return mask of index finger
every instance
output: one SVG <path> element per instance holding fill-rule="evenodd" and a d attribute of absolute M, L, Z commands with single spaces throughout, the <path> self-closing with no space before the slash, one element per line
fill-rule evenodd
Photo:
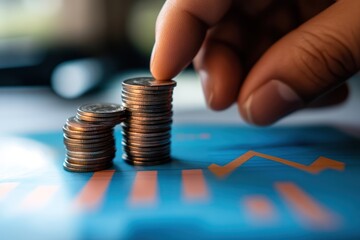
<path fill-rule="evenodd" d="M 207 29 L 219 22 L 231 6 L 231 0 L 200 0 L 196 1 L 192 0 L 167 0 L 162 8 L 156 22 L 156 39 L 151 58 L 150 69 L 153 75 L 157 79 L 170 79 L 175 76 L 190 63 L 200 48 L 205 36 Z"/>

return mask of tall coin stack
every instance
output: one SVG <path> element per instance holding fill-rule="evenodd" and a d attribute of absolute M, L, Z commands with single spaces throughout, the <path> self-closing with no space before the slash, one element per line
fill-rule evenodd
<path fill-rule="evenodd" d="M 152 78 L 136 78 L 125 80 L 122 84 L 122 102 L 128 113 L 128 116 L 122 124 L 123 128 L 122 134 L 123 158 L 125 162 L 135 165 L 153 165 L 165 163 L 171 160 L 170 154 L 171 142 L 172 106 L 172 97 L 173 89 L 176 85 L 176 82 L 171 80 L 165 81 L 158 81 Z"/>
<path fill-rule="evenodd" d="M 103 170 L 112 166 L 112 162 L 116 151 L 113 130 L 114 126 L 122 122 L 125 118 L 126 113 L 122 106 L 117 104 L 103 103 L 99 103 L 95 104 L 89 104 L 83 105 L 78 108 L 76 116 L 68 118 L 63 128 L 63 134 L 66 151 L 66 156 L 63 165 L 66 170 L 76 172 L 89 172 Z"/>

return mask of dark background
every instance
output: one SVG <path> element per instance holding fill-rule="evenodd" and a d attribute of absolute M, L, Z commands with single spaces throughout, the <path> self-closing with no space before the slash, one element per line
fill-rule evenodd
<path fill-rule="evenodd" d="M 158 0 L 153 1 L 139 0 L 59 0 L 0 0 L 0 86 L 36 86 L 43 85 L 50 86 L 53 72 L 59 64 L 72 60 L 91 58 L 97 60 L 105 69 L 106 74 L 101 81 L 104 81 L 115 72 L 132 69 L 147 69 L 154 39 L 154 30 L 156 17 L 164 1 Z"/>

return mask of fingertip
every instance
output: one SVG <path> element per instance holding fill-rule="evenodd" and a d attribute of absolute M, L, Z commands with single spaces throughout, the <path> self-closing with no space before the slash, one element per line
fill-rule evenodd
<path fill-rule="evenodd" d="M 160 80 L 172 78 L 189 65 L 201 46 L 205 37 L 208 28 L 219 22 L 231 6 L 231 0 L 221 1 L 214 0 L 210 1 L 174 0 L 170 0 L 165 2 L 156 22 L 156 42 L 153 49 L 150 65 L 150 70 L 154 77 Z"/>
<path fill-rule="evenodd" d="M 194 64 L 199 74 L 201 81 L 207 105 L 211 110 L 220 111 L 225 109 L 232 105 L 237 99 L 242 79 L 242 66 L 238 56 L 231 47 L 221 42 L 209 40 L 207 44 L 200 50 L 194 61 Z"/>
<path fill-rule="evenodd" d="M 162 66 L 163 65 L 158 64 L 158 63 L 156 60 L 156 56 L 157 52 L 156 48 L 157 48 L 155 43 L 151 54 L 150 65 L 150 71 L 153 77 L 157 80 L 166 80 L 171 79 L 176 76 L 177 73 L 175 72 L 171 72 L 171 68 Z"/>
<path fill-rule="evenodd" d="M 304 102 L 296 92 L 296 91 L 284 82 L 280 80 L 273 79 L 268 82 L 251 93 L 249 97 L 244 102 L 240 102 L 239 109 L 243 116 L 246 121 L 252 124 L 260 126 L 265 126 L 270 125 L 293 112 L 304 107 Z"/>

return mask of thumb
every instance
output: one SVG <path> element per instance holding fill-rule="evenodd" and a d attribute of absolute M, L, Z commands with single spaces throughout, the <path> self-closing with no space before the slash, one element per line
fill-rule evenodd
<path fill-rule="evenodd" d="M 297 110 L 305 107 L 319 97 L 334 89 L 359 70 L 360 66 L 360 1 L 345 0 L 336 2 L 330 7 L 295 30 L 284 37 L 275 44 L 263 55 L 250 72 L 243 85 L 238 100 L 240 112 L 248 122 L 258 125 L 268 125 Z"/>

